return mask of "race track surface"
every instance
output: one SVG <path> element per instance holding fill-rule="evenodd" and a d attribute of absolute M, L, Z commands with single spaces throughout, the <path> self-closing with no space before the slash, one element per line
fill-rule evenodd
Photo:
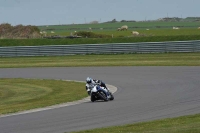
<path fill-rule="evenodd" d="M 157 119 L 175 117 L 180 116 L 200 113 L 200 67 L 74 67 L 76 68 L 69 67 L 63 68 L 14 68 L 0 69 L 0 78 L 27 78 L 50 79 L 60 79 L 84 81 L 87 76 L 102 80 L 109 84 L 116 86 L 119 89 L 114 94 L 116 100 L 107 102 L 85 102 L 80 104 L 37 112 L 4 117 L 0 117 L 0 133 L 60 133 L 111 126 L 145 121 L 149 121 Z M 84 85 L 82 89 L 86 89 Z"/>

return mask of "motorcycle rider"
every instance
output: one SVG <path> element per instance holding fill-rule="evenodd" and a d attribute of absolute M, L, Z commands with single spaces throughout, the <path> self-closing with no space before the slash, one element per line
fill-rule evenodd
<path fill-rule="evenodd" d="M 89 96 L 91 92 L 91 90 L 90 92 L 91 88 L 93 88 L 95 84 L 96 86 L 96 84 L 103 87 L 107 89 L 108 93 L 109 91 L 109 90 L 106 86 L 104 82 L 101 81 L 103 80 L 99 80 L 93 79 L 89 77 L 87 77 L 86 80 L 86 89 L 88 93 Z M 88 91 L 88 89 L 89 89 L 89 90 Z"/>

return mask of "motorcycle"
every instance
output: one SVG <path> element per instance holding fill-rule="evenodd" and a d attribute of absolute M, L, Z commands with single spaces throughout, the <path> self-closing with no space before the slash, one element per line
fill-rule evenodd
<path fill-rule="evenodd" d="M 112 100 L 114 100 L 114 96 L 113 96 L 112 92 L 108 91 L 107 89 L 103 87 L 98 85 L 94 85 L 92 88 L 87 90 L 90 94 L 90 98 L 92 102 L 99 100 L 107 101 Z"/>

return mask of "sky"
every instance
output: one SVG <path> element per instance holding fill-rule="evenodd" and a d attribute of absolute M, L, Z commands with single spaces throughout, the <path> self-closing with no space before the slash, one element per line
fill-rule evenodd
<path fill-rule="evenodd" d="M 25 25 L 49 25 L 72 24 L 80 24 L 89 23 L 93 21 L 103 22 L 110 21 L 114 19 L 118 21 L 125 20 L 134 20 L 138 21 L 149 20 L 153 20 L 166 17 L 180 17 L 184 18 L 189 17 L 200 17 L 200 0 L 0 0 L 0 23 L 9 23 L 12 25 L 16 25 L 20 24 Z"/>

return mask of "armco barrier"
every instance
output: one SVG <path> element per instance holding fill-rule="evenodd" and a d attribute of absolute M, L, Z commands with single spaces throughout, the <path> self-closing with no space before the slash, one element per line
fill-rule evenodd
<path fill-rule="evenodd" d="M 102 54 L 127 53 L 156 53 L 177 52 L 200 52 L 200 40 L 196 40 L 198 41 L 184 41 L 164 42 L 156 42 L 136 43 L 121 43 L 101 44 L 90 44 L 70 45 L 60 45 L 40 46 L 25 46 L 5 47 L 0 47 L 0 57 L 8 57 L 29 56 L 60 56 L 64 55 L 85 54 Z"/>

